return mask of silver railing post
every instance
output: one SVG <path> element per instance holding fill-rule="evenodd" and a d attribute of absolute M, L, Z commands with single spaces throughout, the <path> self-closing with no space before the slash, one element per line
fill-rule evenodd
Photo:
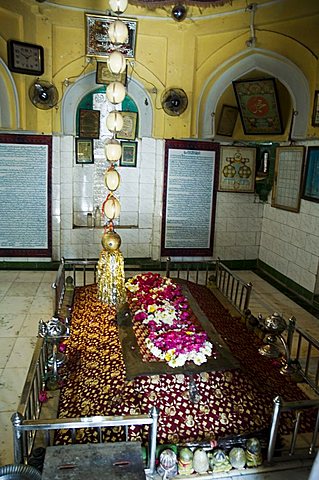
<path fill-rule="evenodd" d="M 271 427 L 270 432 L 269 442 L 267 456 L 267 460 L 270 464 L 271 463 L 274 453 L 277 435 L 278 432 L 280 413 L 282 405 L 282 401 L 280 397 L 276 396 L 273 402 L 274 406 L 274 411 L 273 411 Z"/>
<path fill-rule="evenodd" d="M 20 464 L 24 463 L 23 442 L 23 433 L 20 429 L 19 427 L 21 426 L 23 419 L 22 415 L 17 412 L 16 412 L 11 416 L 11 420 L 13 428 L 13 434 L 14 460 L 14 464 Z"/>
<path fill-rule="evenodd" d="M 244 310 L 245 312 L 248 308 L 250 300 L 251 292 L 252 288 L 252 284 L 250 281 L 247 285 L 246 283 L 246 294 L 244 304 Z"/>
<path fill-rule="evenodd" d="M 149 469 L 151 474 L 155 474 L 156 447 L 157 441 L 157 434 L 158 422 L 159 412 L 158 408 L 154 407 L 153 406 L 150 410 L 149 414 L 153 421 L 150 432 L 149 449 Z"/>
<path fill-rule="evenodd" d="M 293 316 L 288 319 L 287 333 L 288 331 L 287 338 L 287 349 L 289 353 L 289 362 L 291 361 L 291 357 L 293 338 L 296 326 L 296 318 Z"/>
<path fill-rule="evenodd" d="M 169 257 L 167 257 L 166 262 L 166 277 L 169 278 L 170 278 L 171 258 Z"/>

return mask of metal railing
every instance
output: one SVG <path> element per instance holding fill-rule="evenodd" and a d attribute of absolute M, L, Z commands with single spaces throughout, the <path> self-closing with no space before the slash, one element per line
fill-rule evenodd
<path fill-rule="evenodd" d="M 99 443 L 103 443 L 103 428 L 125 426 L 125 439 L 127 442 L 129 437 L 128 426 L 150 426 L 148 448 L 148 465 L 146 470 L 150 473 L 154 473 L 155 468 L 156 443 L 158 420 L 158 408 L 152 407 L 148 415 L 116 416 L 98 416 L 75 418 L 63 418 L 47 420 L 47 419 L 30 420 L 25 418 L 17 412 L 12 417 L 12 421 L 14 433 L 14 464 L 27 463 L 30 453 L 30 439 L 35 437 L 37 432 L 45 432 L 45 447 L 50 446 L 51 442 L 50 432 L 60 430 L 70 430 L 72 443 L 76 443 L 76 431 L 84 429 L 93 429 L 98 431 Z"/>
<path fill-rule="evenodd" d="M 18 415 L 20 417 L 29 420 L 36 421 L 40 418 L 42 404 L 40 400 L 40 393 L 44 386 L 44 381 L 47 371 L 47 364 L 46 349 L 44 346 L 45 342 L 43 338 L 38 338 L 35 347 L 31 362 L 23 389 L 17 411 L 14 415 Z M 28 457 L 31 453 L 35 438 L 35 432 L 30 432 L 24 439 L 24 449 Z M 14 436 L 14 448 L 16 444 L 16 439 Z M 16 461 L 16 456 L 15 458 L 15 463 L 21 463 Z"/>
<path fill-rule="evenodd" d="M 26 462 L 32 451 L 36 433 L 45 430 L 48 445 L 51 430 L 70 429 L 75 439 L 75 430 L 82 428 L 94 428 L 99 430 L 110 425 L 122 425 L 126 427 L 130 425 L 151 425 L 150 462 L 148 467 L 150 471 L 154 469 L 158 412 L 150 412 L 150 416 L 114 417 L 87 417 L 79 419 L 70 418 L 62 419 L 40 419 L 41 407 L 39 395 L 44 386 L 43 381 L 47 374 L 47 355 L 44 338 L 38 338 L 21 398 L 17 411 L 12 417 L 12 421 L 14 433 L 14 445 L 15 463 Z M 169 278 L 173 272 L 177 277 L 207 285 L 213 280 L 221 293 L 242 313 L 248 308 L 252 285 L 244 282 L 226 267 L 219 259 L 215 262 L 199 262 L 194 265 L 183 262 L 177 263 L 167 259 L 166 274 Z M 290 363 L 300 364 L 300 372 L 308 383 L 314 388 L 318 388 L 318 361 L 313 373 L 312 351 L 319 352 L 319 345 L 317 341 L 294 324 L 289 329 L 287 337 L 288 359 Z M 69 273 L 75 286 L 86 285 L 87 281 L 96 282 L 96 268 L 97 262 L 93 260 L 66 260 L 62 259 L 55 282 L 52 286 L 54 290 L 54 304 L 53 313 L 60 312 L 66 295 L 67 274 Z M 299 423 L 299 412 L 311 408 L 319 408 L 319 401 L 284 402 L 278 396 L 274 401 L 274 412 L 272 422 L 268 453 L 268 460 L 272 462 L 276 455 L 275 447 L 281 413 L 295 410 L 297 418 L 293 439 L 297 438 Z M 294 459 L 295 446 L 296 440 L 294 440 L 287 459 Z M 316 440 L 315 435 L 308 451 L 313 451 Z M 302 359 L 302 353 L 305 349 L 305 341 L 307 353 L 306 358 Z M 313 380 L 309 379 L 310 370 L 313 374 Z M 317 417 L 315 433 L 319 426 Z M 294 336 L 298 336 L 297 342 Z"/>
<path fill-rule="evenodd" d="M 217 259 L 216 264 L 216 277 L 215 281 L 217 287 L 221 292 L 240 313 L 244 313 L 248 309 L 251 293 L 252 287 L 252 283 L 246 283 L 242 280 L 228 268 L 222 263 L 220 259 Z"/>
<path fill-rule="evenodd" d="M 197 284 L 208 285 L 211 277 L 215 275 L 216 263 L 213 261 L 189 262 L 182 262 L 172 261 L 169 256 L 166 260 L 166 276 L 170 278 L 174 272 L 174 277 L 180 278 L 188 281 L 192 281 Z"/>
<path fill-rule="evenodd" d="M 298 458 L 312 458 L 315 454 L 317 450 L 316 444 L 317 440 L 319 424 L 319 399 L 315 400 L 306 400 L 291 402 L 285 402 L 278 396 L 273 400 L 274 406 L 269 441 L 267 456 L 267 462 L 272 463 L 278 460 L 282 461 L 286 460 L 290 460 Z M 281 415 L 281 414 L 286 412 L 291 412 L 295 414 L 294 427 L 291 436 L 289 449 L 286 452 L 282 449 L 276 451 L 276 444 Z M 313 409 L 317 411 L 316 419 L 310 442 L 305 452 L 298 443 L 298 436 L 303 412 Z"/>
<path fill-rule="evenodd" d="M 319 341 L 314 338 L 306 332 L 296 325 L 295 326 L 291 339 L 288 344 L 290 355 L 290 360 L 298 367 L 298 371 L 309 385 L 314 389 L 317 394 L 319 394 Z"/>
<path fill-rule="evenodd" d="M 62 307 L 65 292 L 66 278 L 67 273 L 72 279 L 74 286 L 84 285 L 85 286 L 90 273 L 92 274 L 91 277 L 92 282 L 95 283 L 96 281 L 96 276 L 97 260 L 67 260 L 62 257 L 55 281 L 52 285 L 52 289 L 54 290 L 54 294 L 53 298 L 54 300 L 53 311 L 55 315 L 58 315 Z"/>

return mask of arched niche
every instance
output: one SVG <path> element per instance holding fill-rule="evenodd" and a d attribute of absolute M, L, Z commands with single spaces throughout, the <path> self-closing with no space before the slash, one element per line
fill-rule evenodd
<path fill-rule="evenodd" d="M 4 62 L 0 57 L 0 128 L 5 129 L 20 129 L 20 121 L 19 108 L 18 95 L 15 83 L 10 71 Z"/>
<path fill-rule="evenodd" d="M 198 113 L 199 137 L 204 138 L 212 138 L 215 134 L 215 127 L 212 117 L 216 111 L 218 103 L 223 93 L 233 81 L 238 79 L 247 74 L 256 70 L 262 71 L 278 79 L 287 89 L 290 94 L 292 101 L 293 109 L 296 113 L 294 116 L 294 121 L 292 126 L 291 137 L 295 139 L 303 139 L 306 135 L 310 110 L 310 92 L 308 82 L 302 71 L 293 63 L 280 55 L 269 52 L 255 52 L 243 58 L 239 58 L 234 64 L 234 58 L 229 59 L 230 66 L 213 82 L 214 78 L 218 73 L 214 72 L 207 81 L 202 93 Z"/>
<path fill-rule="evenodd" d="M 76 114 L 78 105 L 83 97 L 98 87 L 95 81 L 95 72 L 92 72 L 82 77 L 73 84 L 69 86 L 63 97 L 61 110 L 62 132 L 65 135 L 76 135 Z M 139 119 L 139 137 L 151 137 L 152 135 L 153 118 L 152 103 L 148 93 L 141 84 L 134 79 L 128 79 L 127 93 L 134 101 L 138 107 Z"/>

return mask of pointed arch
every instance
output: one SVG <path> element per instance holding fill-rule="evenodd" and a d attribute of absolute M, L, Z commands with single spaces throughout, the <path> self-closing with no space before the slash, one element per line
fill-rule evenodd
<path fill-rule="evenodd" d="M 76 113 L 78 105 L 82 98 L 98 87 L 95 81 L 95 71 L 83 76 L 73 84 L 69 86 L 63 97 L 61 111 L 62 133 L 65 135 L 76 135 Z M 132 98 L 138 107 L 139 117 L 139 137 L 152 137 L 153 118 L 152 103 L 149 94 L 139 82 L 134 79 L 130 78 L 128 82 L 127 91 L 128 95 Z"/>
<path fill-rule="evenodd" d="M 0 57 L 0 127 L 3 129 L 20 129 L 20 119 L 19 106 L 18 95 L 15 83 L 10 71 L 4 61 Z"/>
<path fill-rule="evenodd" d="M 293 108 L 295 112 L 291 135 L 295 139 L 303 139 L 306 135 L 311 104 L 309 84 L 303 72 L 292 62 L 286 58 L 274 52 L 262 51 L 260 50 L 245 56 L 244 58 L 231 58 L 227 62 L 230 66 L 221 65 L 219 70 L 227 68 L 221 75 L 217 76 L 220 73 L 216 70 L 207 81 L 201 94 L 198 112 L 198 129 L 200 138 L 212 138 L 214 127 L 212 127 L 212 116 L 216 111 L 218 102 L 224 92 L 233 81 L 255 70 L 260 70 L 278 79 L 287 89 L 291 96 Z M 216 82 L 213 81 L 216 75 Z"/>

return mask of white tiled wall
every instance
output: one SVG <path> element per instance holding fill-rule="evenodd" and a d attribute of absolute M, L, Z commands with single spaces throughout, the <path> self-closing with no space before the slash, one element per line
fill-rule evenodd
<path fill-rule="evenodd" d="M 122 239 L 121 250 L 125 258 L 147 257 L 156 260 L 160 259 L 160 254 L 164 165 L 164 141 L 150 138 L 144 138 L 138 142 L 137 168 L 117 167 L 122 178 L 119 193 L 121 207 L 120 226 L 117 230 Z M 54 139 L 54 196 L 54 222 L 56 234 L 54 250 L 55 260 L 62 256 L 69 258 L 98 258 L 101 248 L 102 229 L 93 229 L 85 228 L 85 219 L 88 211 L 93 211 L 95 207 L 93 197 L 99 196 L 92 191 L 94 179 L 94 165 L 76 165 L 74 159 L 74 138 L 70 137 L 58 137 Z M 219 192 L 217 196 L 214 250 L 214 258 L 219 257 L 226 259 L 256 259 L 258 254 L 263 208 L 263 204 L 258 203 L 254 195 L 248 194 L 235 194 Z M 108 193 L 101 178 L 102 199 Z M 73 229 L 73 222 L 83 227 Z M 120 228 L 129 224 L 132 228 Z M 59 178 L 61 183 L 59 188 Z"/>
<path fill-rule="evenodd" d="M 264 204 L 260 203 L 258 197 L 252 194 L 221 192 L 217 193 L 215 230 L 214 258 L 220 257 L 225 260 L 249 260 L 258 258 L 259 244 Z"/>
<path fill-rule="evenodd" d="M 311 292 L 319 290 L 319 281 L 316 285 L 319 263 L 319 204 L 302 200 L 299 214 L 274 208 L 268 203 L 264 204 L 253 194 L 217 192 L 213 258 L 219 257 L 225 260 L 252 260 L 257 258 Z M 119 167 L 121 185 L 119 192 L 121 207 L 121 225 L 130 225 L 132 228 L 117 228 L 122 240 L 121 250 L 125 258 L 145 258 L 160 259 L 164 163 L 164 141 L 150 138 L 144 138 L 138 142 L 137 168 Z M 53 259 L 58 260 L 62 255 L 66 258 L 98 258 L 101 248 L 102 229 L 73 228 L 73 197 L 75 197 L 75 205 L 80 205 L 79 210 L 93 210 L 92 190 L 94 165 L 76 165 L 74 159 L 74 137 L 68 136 L 53 138 L 53 201 L 52 205 L 53 245 Z M 101 184 L 106 197 L 107 192 L 102 179 Z"/>
<path fill-rule="evenodd" d="M 306 289 L 311 292 L 315 292 L 316 277 L 317 279 L 319 260 L 319 204 L 311 202 L 305 200 L 301 200 L 300 212 L 296 213 L 278 209 L 272 207 L 268 203 L 264 208 L 264 215 L 262 226 L 259 259 Z"/>

